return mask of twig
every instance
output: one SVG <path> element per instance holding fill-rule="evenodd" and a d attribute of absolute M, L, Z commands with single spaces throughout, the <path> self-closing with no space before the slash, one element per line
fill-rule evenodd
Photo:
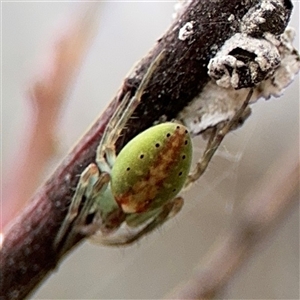
<path fill-rule="evenodd" d="M 257 246 L 267 234 L 270 234 L 275 225 L 278 226 L 279 221 L 296 206 L 299 200 L 299 169 L 298 146 L 293 144 L 292 150 L 287 151 L 271 168 L 263 179 L 255 189 L 249 193 L 245 200 L 245 207 L 241 210 L 232 227 L 225 231 L 216 243 L 212 250 L 202 260 L 191 279 L 184 283 L 165 298 L 169 299 L 211 299 L 217 296 L 232 277 L 247 261 Z"/>

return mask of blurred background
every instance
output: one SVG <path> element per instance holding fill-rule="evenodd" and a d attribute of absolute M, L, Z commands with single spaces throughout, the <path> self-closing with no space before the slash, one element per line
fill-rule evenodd
<path fill-rule="evenodd" d="M 185 205 L 180 214 L 161 228 L 132 246 L 125 248 L 107 248 L 85 242 L 72 252 L 33 295 L 32 299 L 151 299 L 161 298 L 179 283 L 189 278 L 200 259 L 207 253 L 224 228 L 229 225 L 238 213 L 243 198 L 260 181 L 271 165 L 291 147 L 299 147 L 299 77 L 297 77 L 280 98 L 260 101 L 252 106 L 253 113 L 244 126 L 227 137 L 211 163 L 207 172 L 188 192 L 183 193 Z M 56 153 L 44 173 L 43 182 L 97 116 L 101 113 L 115 94 L 123 79 L 135 62 L 145 55 L 170 24 L 175 2 L 102 2 L 99 6 L 98 22 L 91 45 L 60 113 L 56 145 Z M 87 3 L 63 2 L 8 2 L 2 2 L 2 174 L 3 188 L 7 184 L 19 185 L 10 178 L 10 174 L 22 152 L 25 134 L 23 125 L 28 122 L 28 103 L 26 99 L 26 91 L 45 63 L 45 55 L 55 39 L 78 13 L 84 9 Z M 299 210 L 295 209 L 281 224 L 277 231 L 258 249 L 248 263 L 231 281 L 223 297 L 230 299 L 299 299 Z M 294 44 L 299 50 L 299 2 L 294 1 L 294 10 L 290 25 L 296 29 L 297 35 Z M 195 161 L 202 154 L 203 144 L 197 137 L 194 141 Z"/>

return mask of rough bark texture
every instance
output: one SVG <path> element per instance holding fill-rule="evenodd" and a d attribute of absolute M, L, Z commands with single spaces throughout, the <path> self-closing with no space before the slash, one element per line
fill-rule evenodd
<path fill-rule="evenodd" d="M 111 104 L 63 161 L 52 175 L 38 191 L 28 206 L 6 231 L 4 243 L 1 252 L 1 299 L 21 299 L 27 296 L 57 265 L 61 259 L 53 249 L 52 245 L 54 239 L 65 216 L 80 174 L 88 164 L 95 160 L 95 151 L 106 125 L 117 105 L 128 91 L 132 96 L 151 62 L 164 48 L 166 54 L 161 64 L 156 70 L 143 95 L 141 103 L 136 110 L 132 119 L 128 122 L 126 131 L 119 140 L 117 144 L 118 151 L 133 137 L 146 128 L 152 125 L 154 121 L 165 115 L 168 120 L 173 118 L 198 94 L 209 79 L 207 73 L 207 65 L 210 59 L 214 54 L 210 48 L 214 45 L 219 46 L 238 30 L 238 26 L 228 22 L 229 15 L 234 14 L 236 20 L 240 20 L 248 10 L 260 1 L 242 1 L 238 0 L 226 1 L 196 0 L 185 7 L 178 19 L 174 21 L 170 28 L 157 42 L 151 51 L 137 66 L 134 73 L 124 83 L 116 97 L 112 100 Z M 195 21 L 193 39 L 188 43 L 178 39 L 178 31 L 186 23 L 191 20 Z M 78 242 L 83 237 L 78 236 Z"/>

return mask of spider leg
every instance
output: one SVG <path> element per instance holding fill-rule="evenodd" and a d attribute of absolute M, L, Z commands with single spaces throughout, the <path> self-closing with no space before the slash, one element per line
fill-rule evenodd
<path fill-rule="evenodd" d="M 66 242 L 67 238 L 69 240 L 69 235 L 74 234 L 73 227 L 75 223 L 83 224 L 83 216 L 87 217 L 95 203 L 94 202 L 94 195 L 100 192 L 105 188 L 109 179 L 109 175 L 106 173 L 99 174 L 99 168 L 94 164 L 90 164 L 82 173 L 79 180 L 75 193 L 72 199 L 66 216 L 55 238 L 54 245 L 54 249 L 58 250 L 65 249 L 69 243 Z M 76 234 L 78 232 L 75 230 Z"/>
<path fill-rule="evenodd" d="M 148 69 L 139 86 L 136 91 L 134 96 L 131 99 L 129 93 L 126 94 L 122 102 L 116 110 L 106 128 L 100 143 L 97 149 L 96 161 L 98 166 L 99 166 L 100 170 L 105 171 L 110 170 L 114 163 L 116 157 L 115 150 L 115 144 L 126 124 L 132 115 L 134 111 L 140 102 L 143 93 L 150 80 L 153 73 L 163 58 L 165 53 L 161 51 L 151 64 Z"/>
<path fill-rule="evenodd" d="M 148 221 L 144 221 L 142 225 L 134 227 L 128 225 L 122 235 L 118 230 L 116 237 L 110 236 L 107 239 L 103 236 L 97 241 L 97 236 L 93 236 L 92 238 L 94 242 L 99 242 L 103 245 L 112 246 L 122 246 L 128 245 L 134 242 L 150 232 L 164 224 L 168 220 L 174 217 L 181 209 L 183 205 L 184 201 L 182 197 L 178 197 L 165 204 L 155 215 L 150 217 Z"/>
<path fill-rule="evenodd" d="M 185 188 L 189 187 L 192 183 L 198 180 L 205 171 L 208 165 L 214 154 L 220 145 L 222 141 L 228 132 L 235 128 L 239 122 L 239 121 L 243 116 L 248 108 L 248 105 L 253 93 L 253 88 L 251 88 L 245 100 L 241 106 L 237 111 L 231 120 L 230 120 L 220 127 L 219 128 L 215 127 L 212 131 L 210 136 L 205 150 L 201 158 L 197 163 L 195 168 L 189 175 L 185 184 Z"/>

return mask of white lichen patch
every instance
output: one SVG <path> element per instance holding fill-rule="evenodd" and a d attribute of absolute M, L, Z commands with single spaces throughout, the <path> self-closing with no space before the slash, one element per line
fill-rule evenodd
<path fill-rule="evenodd" d="M 186 107 L 177 117 L 189 130 L 191 135 L 196 135 L 208 128 L 214 126 L 223 121 L 230 119 L 246 98 L 249 89 L 234 90 L 236 89 L 223 89 L 212 81 L 210 81 L 204 88 L 199 96 L 194 99 L 189 106 Z"/>
<path fill-rule="evenodd" d="M 229 23 L 230 22 L 233 22 L 235 19 L 235 17 L 232 13 L 228 18 Z"/>
<path fill-rule="evenodd" d="M 230 84 L 228 89 L 223 87 L 213 80 L 210 80 L 198 96 L 178 115 L 177 119 L 181 121 L 185 126 L 189 128 L 191 134 L 195 135 L 199 134 L 208 128 L 233 117 L 235 113 L 240 107 L 245 100 L 250 88 L 236 89 Z M 292 28 L 287 28 L 285 32 L 276 41 L 276 47 L 277 51 L 272 53 L 279 53 L 280 64 L 272 73 L 268 78 L 263 80 L 255 86 L 254 92 L 251 99 L 252 104 L 260 98 L 268 99 L 272 96 L 279 97 L 283 91 L 293 80 L 295 76 L 300 70 L 300 58 L 299 54 L 292 44 L 296 32 Z M 264 56 L 259 65 L 268 65 L 268 58 Z M 269 53 L 265 52 L 266 56 Z"/>
<path fill-rule="evenodd" d="M 266 15 L 266 13 L 270 14 L 277 9 L 273 2 L 269 0 L 262 0 L 258 5 L 251 8 L 244 16 L 241 21 L 240 28 L 241 32 L 251 35 L 253 33 L 259 31 L 259 26 L 262 24 L 267 22 Z M 275 3 L 280 1 L 274 1 Z"/>
<path fill-rule="evenodd" d="M 224 43 L 224 44 L 215 57 L 211 59 L 208 65 L 208 73 L 211 78 L 215 80 L 218 85 L 225 88 L 239 88 L 245 79 L 243 75 L 248 76 L 247 80 L 253 85 L 259 82 L 262 76 L 266 78 L 270 77 L 280 62 L 280 57 L 277 47 L 270 42 L 264 39 L 257 39 L 241 33 L 237 33 Z M 242 50 L 249 54 L 249 58 L 239 58 L 237 52 Z"/>
<path fill-rule="evenodd" d="M 240 31 L 249 35 L 256 36 L 256 37 L 261 36 L 268 32 L 278 36 L 283 33 L 288 23 L 292 7 L 291 2 L 284 0 L 261 0 L 245 14 L 241 21 L 240 26 Z"/>
<path fill-rule="evenodd" d="M 188 22 L 183 26 L 179 29 L 178 38 L 183 41 L 190 37 L 194 32 L 193 29 L 193 22 L 191 21 L 192 22 Z"/>
<path fill-rule="evenodd" d="M 272 96 L 278 97 L 281 96 L 284 90 L 294 79 L 295 75 L 299 72 L 300 68 L 300 57 L 298 51 L 293 47 L 292 43 L 294 39 L 295 35 L 295 30 L 289 26 L 284 33 L 280 38 L 280 45 L 279 43 L 278 48 L 281 58 L 281 63 L 279 67 L 275 71 L 273 75 L 268 80 L 262 81 L 256 90 L 261 90 L 257 97 L 262 97 L 266 99 L 270 98 Z"/>

